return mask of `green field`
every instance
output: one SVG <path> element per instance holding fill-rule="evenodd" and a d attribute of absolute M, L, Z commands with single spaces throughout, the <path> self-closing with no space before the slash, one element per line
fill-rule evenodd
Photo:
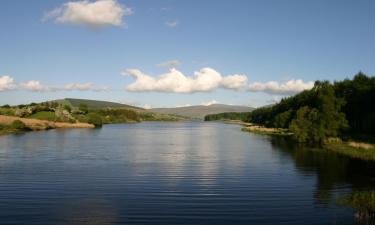
<path fill-rule="evenodd" d="M 44 120 L 55 121 L 57 120 L 57 118 L 54 112 L 46 111 L 42 111 L 38 112 L 29 116 L 28 118 Z"/>

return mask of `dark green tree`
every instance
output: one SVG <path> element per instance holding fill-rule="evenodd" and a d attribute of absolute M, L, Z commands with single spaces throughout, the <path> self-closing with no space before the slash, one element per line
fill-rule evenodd
<path fill-rule="evenodd" d="M 88 106 L 86 104 L 82 103 L 80 103 L 79 106 L 79 110 L 86 114 L 87 112 L 88 114 Z"/>

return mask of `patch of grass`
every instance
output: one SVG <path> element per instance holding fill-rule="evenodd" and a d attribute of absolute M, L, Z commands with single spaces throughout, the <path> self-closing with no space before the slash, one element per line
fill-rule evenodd
<path fill-rule="evenodd" d="M 0 107 L 0 115 L 14 116 L 15 114 L 15 110 L 14 108 Z"/>
<path fill-rule="evenodd" d="M 57 118 L 54 112 L 48 111 L 42 111 L 38 112 L 29 116 L 28 118 L 44 120 L 55 121 L 57 120 Z"/>
<path fill-rule="evenodd" d="M 289 136 L 293 135 L 291 132 L 286 129 L 276 128 L 268 128 L 260 126 L 248 126 L 243 128 L 242 127 L 242 131 L 250 132 L 265 135 L 282 136 Z"/>
<path fill-rule="evenodd" d="M 323 148 L 342 154 L 355 158 L 357 158 L 365 160 L 370 160 L 375 161 L 375 149 L 374 145 L 364 143 L 344 142 L 337 142 L 333 143 L 327 143 L 323 144 Z"/>
<path fill-rule="evenodd" d="M 21 121 L 19 120 L 15 120 L 9 125 L 4 124 L 0 124 L 0 135 L 11 134 L 15 134 L 22 133 L 27 131 L 31 131 L 32 129 L 26 125 Z"/>

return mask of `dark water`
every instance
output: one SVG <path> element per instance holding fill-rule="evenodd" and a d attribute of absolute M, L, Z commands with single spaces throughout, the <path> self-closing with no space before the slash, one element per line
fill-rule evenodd
<path fill-rule="evenodd" d="M 374 164 L 351 159 L 317 149 L 309 150 L 294 146 L 283 140 L 242 132 L 239 126 L 214 123 L 188 122 L 190 123 L 146 123 L 119 125 L 108 125 L 100 129 L 55 130 L 0 137 L 0 224 L 216 224 L 352 224 L 354 211 L 337 205 L 335 199 L 354 190 L 365 190 L 374 188 L 375 168 Z"/>

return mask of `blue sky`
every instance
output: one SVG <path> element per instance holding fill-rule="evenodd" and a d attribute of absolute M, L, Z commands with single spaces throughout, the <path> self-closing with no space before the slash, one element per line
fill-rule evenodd
<path fill-rule="evenodd" d="M 170 1 L 108 0 L 113 8 L 106 11 L 104 4 L 94 15 L 89 14 L 97 1 L 73 1 L 79 9 L 67 5 L 69 0 L 34 1 L 12 0 L 2 0 L 0 4 L 0 104 L 17 104 L 71 97 L 107 100 L 152 107 L 192 105 L 213 102 L 256 106 L 260 106 L 310 87 L 312 81 L 321 79 L 336 80 L 350 78 L 360 70 L 371 76 L 375 74 L 375 1 L 277 1 L 249 1 Z M 120 8 L 120 15 L 107 15 L 108 19 L 102 20 L 101 14 L 112 13 Z M 179 61 L 167 66 L 156 66 L 167 61 Z M 201 78 L 194 76 L 195 71 L 201 73 Z M 126 69 L 136 69 L 141 73 L 135 73 Z M 165 79 L 159 79 L 163 73 Z"/>

